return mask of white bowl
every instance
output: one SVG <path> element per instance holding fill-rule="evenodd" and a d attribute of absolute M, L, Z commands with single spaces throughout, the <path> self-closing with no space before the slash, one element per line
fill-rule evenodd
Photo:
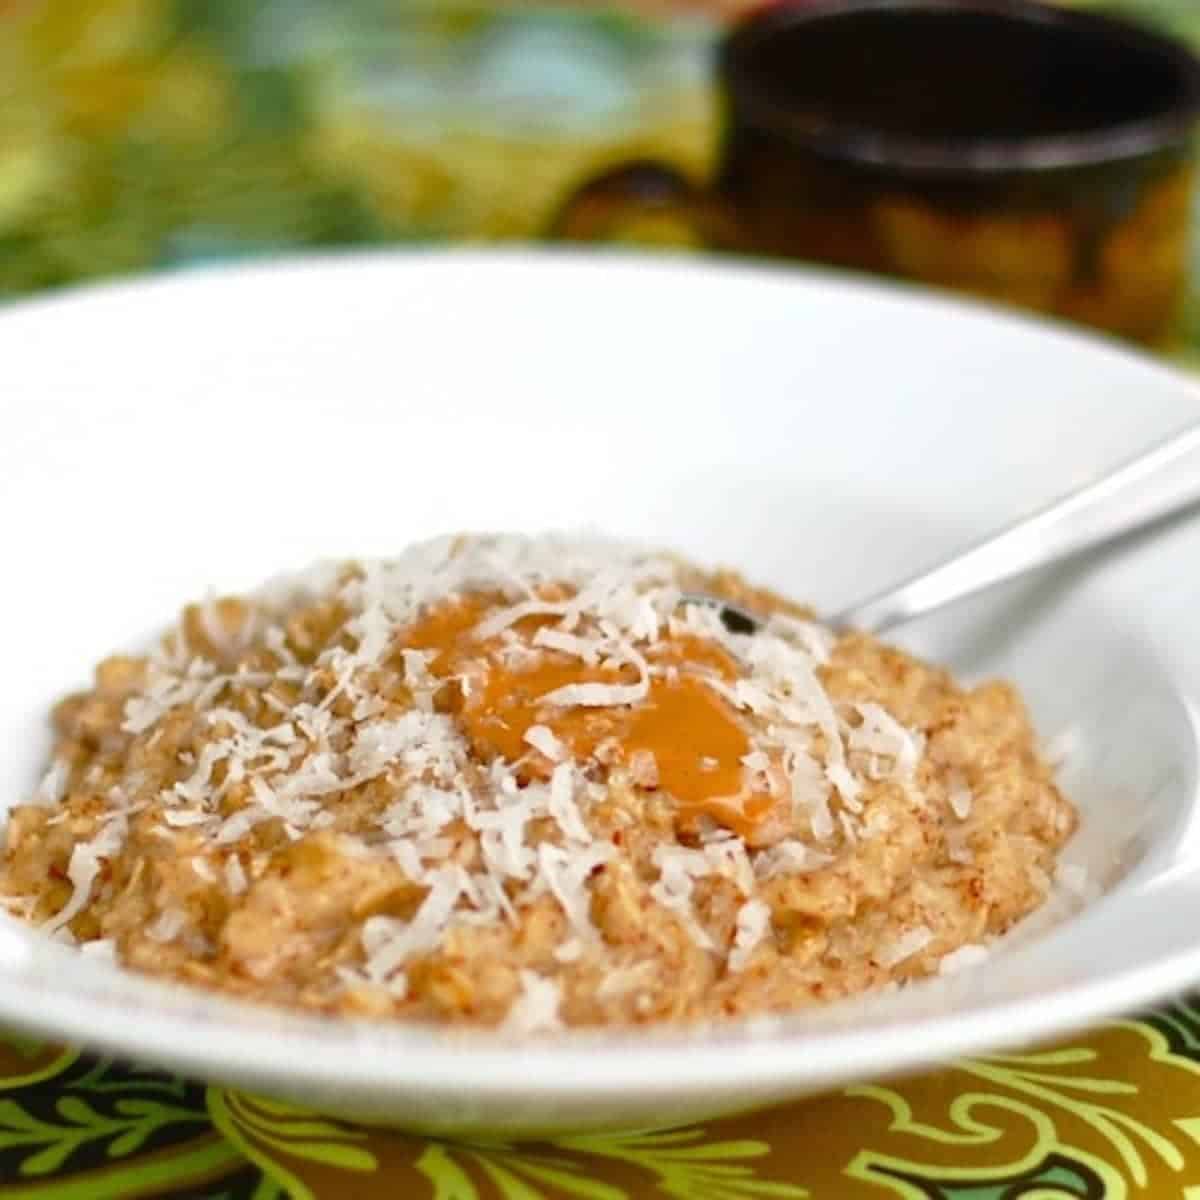
<path fill-rule="evenodd" d="M 0 794 L 8 804 L 29 794 L 47 750 L 46 709 L 109 650 L 138 643 L 206 588 L 235 589 L 318 557 L 389 552 L 418 537 L 456 528 L 540 529 L 585 524 L 664 543 L 833 609 L 1055 496 L 1200 415 L 1200 392 L 1189 380 L 1116 346 L 980 308 L 831 275 L 668 261 L 518 252 L 387 255 L 240 268 L 72 293 L 7 309 L 0 317 L 0 502 L 5 510 Z M 1200 692 L 1199 522 L 1180 522 L 1151 540 L 1016 586 L 906 630 L 900 640 L 969 674 L 1002 673 L 1020 683 L 1047 738 L 1066 732 L 1077 746 L 1063 777 L 1085 820 L 1067 855 L 1104 891 L 1078 915 L 1029 927 L 980 967 L 954 977 L 769 1023 L 687 1031 L 576 1035 L 522 1045 L 496 1037 L 301 1018 L 163 985 L 85 959 L 6 919 L 0 926 L 0 1019 L 11 1025 L 364 1119 L 437 1129 L 512 1132 L 691 1120 L 1048 1035 L 1146 1003 L 1200 979 L 1200 877 L 1195 704 Z"/>

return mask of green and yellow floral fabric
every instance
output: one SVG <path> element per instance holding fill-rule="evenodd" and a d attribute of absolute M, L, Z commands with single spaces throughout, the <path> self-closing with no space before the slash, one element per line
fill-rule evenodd
<path fill-rule="evenodd" d="M 599 168 L 638 156 L 668 158 L 698 176 L 710 165 L 716 123 L 707 56 L 722 21 L 750 0 L 641 0 L 641 12 L 466 0 L 0 0 L 0 297 L 79 280 L 315 246 L 538 236 L 564 194 Z M 1200 998 L 1024 1054 L 969 1058 L 930 1076 L 862 1086 L 758 1114 L 692 1127 L 567 1137 L 536 1145 L 439 1141 L 347 1126 L 275 1101 L 0 1034 L 0 1200 L 359 1200 L 634 1200 L 643 1196 L 703 1200 L 906 1198 L 916 1200 L 1200 1200 Z M 1200 43 L 1200 0 L 1121 0 L 1117 6 Z M 1200 300 L 1191 302 L 1180 351 L 1200 352 Z"/>
<path fill-rule="evenodd" d="M 889 1196 L 920 1200 L 1200 1200 L 1200 1002 L 1199 998 L 1165 1006 L 1147 1017 L 1119 1022 L 1049 1049 L 965 1059 L 934 1075 L 860 1086 L 779 1108 L 693 1127 L 565 1136 L 547 1142 L 447 1141 L 354 1127 L 276 1101 L 49 1046 L 14 1040 L 0 1044 L 0 1200 L 133 1200 L 136 1196 L 199 1200 L 631 1200 L 652 1196 L 692 1200 L 853 1200 Z"/>

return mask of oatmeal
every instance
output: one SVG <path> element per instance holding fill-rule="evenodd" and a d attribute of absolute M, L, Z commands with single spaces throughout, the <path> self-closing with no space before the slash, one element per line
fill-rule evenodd
<path fill-rule="evenodd" d="M 711 576 L 672 557 L 598 539 L 455 537 L 415 546 L 395 559 L 319 568 L 243 597 L 190 606 L 152 654 L 101 662 L 92 689 L 58 705 L 56 754 L 34 796 L 11 811 L 0 875 L 0 898 L 10 911 L 79 946 L 139 970 L 255 1000 L 333 1014 L 490 1025 L 525 1031 L 569 1026 L 693 1020 L 788 1010 L 920 977 L 972 953 L 1042 903 L 1076 817 L 1041 758 L 1019 696 L 1003 682 L 964 690 L 947 673 L 861 634 L 836 637 L 804 611 L 722 572 Z M 749 605 L 769 618 L 753 636 L 728 630 L 717 608 L 680 601 L 698 589 Z"/>

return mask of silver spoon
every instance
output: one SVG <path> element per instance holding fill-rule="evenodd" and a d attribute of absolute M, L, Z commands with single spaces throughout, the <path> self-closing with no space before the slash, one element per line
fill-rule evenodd
<path fill-rule="evenodd" d="M 1188 427 L 1092 483 L 907 580 L 823 620 L 836 631 L 856 630 L 876 634 L 993 586 L 1062 561 L 1148 527 L 1200 503 L 1200 424 Z M 687 593 L 681 601 L 719 606 L 725 626 L 735 633 L 757 632 L 766 619 L 741 607 L 706 594 Z"/>

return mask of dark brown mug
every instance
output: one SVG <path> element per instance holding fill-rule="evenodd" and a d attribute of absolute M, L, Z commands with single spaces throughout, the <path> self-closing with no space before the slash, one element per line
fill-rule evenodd
<path fill-rule="evenodd" d="M 1121 20 L 1018 0 L 820 0 L 777 5 L 748 18 L 726 35 L 719 52 L 719 77 L 726 114 L 714 181 L 698 186 L 664 163 L 635 162 L 590 180 L 568 200 L 550 232 L 568 240 L 609 240 L 651 225 L 716 249 L 816 261 L 949 287 L 1079 321 L 1140 341 L 1157 343 L 1169 336 L 1185 285 L 1194 183 L 1192 135 L 1200 109 L 1200 61 L 1178 43 Z"/>

